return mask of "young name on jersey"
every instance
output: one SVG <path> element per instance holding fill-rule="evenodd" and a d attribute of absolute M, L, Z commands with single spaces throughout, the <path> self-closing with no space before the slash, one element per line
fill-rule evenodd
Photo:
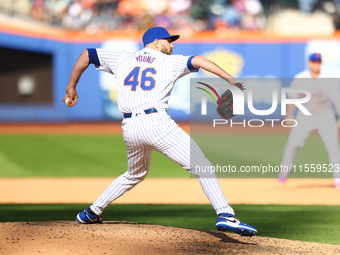
<path fill-rule="evenodd" d="M 136 57 L 135 58 L 137 62 L 142 62 L 153 63 L 156 58 L 149 56 L 144 56 L 140 55 Z"/>

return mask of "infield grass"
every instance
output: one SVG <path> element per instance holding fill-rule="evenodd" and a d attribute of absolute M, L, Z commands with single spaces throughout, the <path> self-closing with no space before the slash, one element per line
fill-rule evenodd
<path fill-rule="evenodd" d="M 232 136 L 226 135 L 209 135 L 201 136 L 192 135 L 204 153 L 214 166 L 229 166 L 227 165 L 235 166 L 235 169 L 239 170 L 243 167 L 258 167 L 254 170 L 260 169 L 265 165 L 268 170 L 270 166 L 279 168 L 283 155 L 284 148 L 288 139 L 287 135 L 278 134 L 270 135 L 236 135 Z M 305 145 L 299 149 L 294 163 L 296 171 L 291 171 L 291 177 L 304 178 L 329 178 L 333 176 L 331 170 L 322 172 L 321 165 L 329 165 L 328 156 L 322 141 L 318 135 L 313 135 L 308 138 Z M 218 177 L 233 178 L 276 178 L 279 173 L 274 171 L 270 172 L 243 172 L 235 172 L 217 173 Z M 319 173 L 316 168 L 314 172 L 306 172 L 312 163 L 321 168 Z"/>
<path fill-rule="evenodd" d="M 235 210 L 237 218 L 244 222 L 257 228 L 259 236 L 263 236 L 303 241 L 324 243 L 340 245 L 340 218 L 339 216 L 340 206 L 300 205 L 232 205 Z M 155 224 L 201 230 L 216 230 L 214 226 L 216 219 L 215 213 L 210 205 L 173 205 L 115 204 L 108 206 L 103 214 L 103 221 L 128 221 L 142 223 Z M 0 221 L 4 222 L 25 221 L 48 221 L 67 220 L 74 221 L 77 213 L 89 206 L 81 204 L 63 204 L 41 205 L 10 205 L 2 204 L 0 207 L 1 216 Z"/>
<path fill-rule="evenodd" d="M 125 144 L 121 135 L 114 136 L 109 135 L 10 135 L 0 135 L 0 177 L 111 177 L 118 176 L 127 170 L 127 157 Z M 230 164 L 238 169 L 242 166 L 280 165 L 284 146 L 287 140 L 287 136 L 279 135 L 260 135 L 252 136 L 236 135 L 223 137 L 207 135 L 194 138 L 201 147 L 207 157 L 213 164 L 226 165 Z M 311 136 L 307 141 L 306 146 L 300 149 L 295 164 L 299 165 L 307 163 L 328 164 L 328 157 L 321 140 L 318 136 Z M 153 151 L 149 177 L 188 177 L 188 173 L 178 165 L 159 153 Z M 268 174 L 253 174 L 223 173 L 218 177 L 246 177 L 275 178 L 278 173 Z M 313 177 L 317 178 L 324 177 L 328 178 L 332 177 L 332 173 L 309 174 L 311 173 L 292 173 L 291 177 Z"/>
<path fill-rule="evenodd" d="M 127 159 L 126 146 L 122 136 L 97 135 L 93 136 L 72 135 L 74 136 L 60 135 L 0 135 L 0 177 L 107 177 L 118 176 L 127 170 Z M 149 176 L 158 177 L 164 176 L 171 177 L 187 177 L 188 173 L 178 165 L 159 153 L 152 153 L 151 167 Z"/>

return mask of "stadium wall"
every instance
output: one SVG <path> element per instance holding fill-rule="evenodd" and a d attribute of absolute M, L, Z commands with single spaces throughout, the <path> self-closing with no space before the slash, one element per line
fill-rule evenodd
<path fill-rule="evenodd" d="M 65 94 L 65 89 L 73 66 L 82 51 L 86 48 L 102 47 L 116 49 L 139 50 L 142 46 L 140 35 L 133 37 L 113 37 L 109 35 L 102 37 L 87 39 L 74 37 L 72 38 L 49 35 L 50 36 L 42 36 L 38 34 L 23 33 L 15 31 L 4 31 L 0 31 L 0 47 L 7 49 L 12 49 L 30 52 L 50 54 L 52 58 L 52 102 L 48 104 L 32 103 L 28 104 L 6 103 L 0 101 L 0 122 L 55 122 L 120 120 L 121 116 L 116 103 L 115 82 L 113 76 L 96 70 L 92 64 L 82 76 L 78 86 L 79 100 L 77 106 L 72 108 L 67 108 L 61 100 Z M 222 39 L 212 35 L 202 36 L 198 38 L 184 38 L 175 43 L 174 54 L 199 55 L 204 56 L 216 63 L 233 75 L 242 79 L 254 78 L 259 79 L 270 79 L 291 78 L 306 67 L 306 59 L 310 52 L 318 51 L 322 53 L 324 58 L 324 65 L 334 76 L 339 77 L 340 67 L 340 45 L 337 38 L 302 39 L 262 38 L 258 36 L 243 38 L 226 38 Z M 177 82 L 173 91 L 173 95 L 169 102 L 170 108 L 169 113 L 175 120 L 188 121 L 190 112 L 190 78 L 202 78 L 213 77 L 203 71 L 189 75 Z M 259 97 L 257 104 L 265 109 L 271 106 L 266 98 Z"/>

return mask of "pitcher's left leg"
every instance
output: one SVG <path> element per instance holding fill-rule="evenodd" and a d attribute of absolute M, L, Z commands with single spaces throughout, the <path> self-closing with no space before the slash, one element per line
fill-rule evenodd
<path fill-rule="evenodd" d="M 163 131 L 168 134 L 153 145 L 155 149 L 183 167 L 192 174 L 196 175 L 207 197 L 215 210 L 217 214 L 224 213 L 229 213 L 234 214 L 233 209 L 229 205 L 223 194 L 220 186 L 215 174 L 213 173 L 205 173 L 195 172 L 195 166 L 211 166 L 211 164 L 205 157 L 203 153 L 196 143 L 191 139 L 189 135 L 185 132 L 172 121 L 170 121 L 162 128 L 171 128 L 170 132 Z"/>
<path fill-rule="evenodd" d="M 242 222 L 235 218 L 235 214 L 233 209 L 228 203 L 222 192 L 219 182 L 214 172 L 208 170 L 208 167 L 213 165 L 205 157 L 198 145 L 192 140 L 188 134 L 178 127 L 170 133 L 167 137 L 170 146 L 160 152 L 179 164 L 193 174 L 196 175 L 205 193 L 216 212 L 218 216 L 216 224 L 216 228 L 221 231 L 232 231 L 243 236 L 251 236 L 256 235 L 257 231 L 255 228 Z M 206 167 L 206 171 L 195 171 L 198 170 L 197 166 Z"/>

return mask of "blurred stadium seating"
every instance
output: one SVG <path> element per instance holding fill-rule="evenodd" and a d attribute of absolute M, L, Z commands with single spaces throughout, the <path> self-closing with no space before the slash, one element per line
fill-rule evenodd
<path fill-rule="evenodd" d="M 334 31 L 338 26 L 339 0 L 208 0 L 1 0 L 0 5 L 0 13 L 4 15 L 27 21 L 42 23 L 71 30 L 84 30 L 89 34 L 93 34 L 99 31 L 126 30 L 144 30 L 152 26 L 161 26 L 175 30 L 191 29 L 195 31 L 200 31 L 221 29 L 262 30 L 277 30 L 283 33 L 287 33 L 287 27 L 293 28 L 291 33 L 296 34 L 298 30 L 306 33 L 305 29 L 299 27 L 304 26 L 313 26 L 318 23 L 317 32 Z M 290 24 L 299 25 L 301 26 L 290 26 Z"/>

